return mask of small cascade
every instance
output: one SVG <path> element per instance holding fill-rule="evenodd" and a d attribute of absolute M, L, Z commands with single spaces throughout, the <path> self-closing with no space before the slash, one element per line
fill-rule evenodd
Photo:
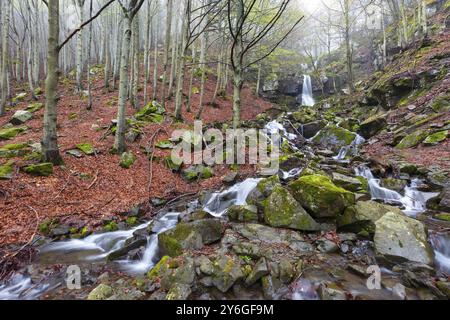
<path fill-rule="evenodd" d="M 314 106 L 315 102 L 313 96 L 312 88 L 312 84 L 311 77 L 308 75 L 304 75 L 303 85 L 302 94 L 302 106 Z"/>
<path fill-rule="evenodd" d="M 341 148 L 337 156 L 333 157 L 334 160 L 339 161 L 345 161 L 346 158 L 348 154 L 351 150 L 353 151 L 353 155 L 357 155 L 358 153 L 358 147 L 362 145 L 366 141 L 363 137 L 358 134 L 357 134 L 354 140 L 349 146 L 345 146 Z"/>
<path fill-rule="evenodd" d="M 0 285 L 0 300 L 33 300 L 39 298 L 45 291 L 53 289 L 59 286 L 61 283 L 55 283 L 52 285 L 51 283 L 39 284 L 34 284 L 29 276 L 26 276 L 22 274 L 16 274 L 9 280 L 7 284 Z"/>
<path fill-rule="evenodd" d="M 213 194 L 203 209 L 205 211 L 216 217 L 222 217 L 226 212 L 230 206 L 235 205 L 246 205 L 246 200 L 250 192 L 254 190 L 261 179 L 251 178 L 237 184 L 230 188 L 222 192 L 218 192 Z"/>
<path fill-rule="evenodd" d="M 287 132 L 286 128 L 280 123 L 278 121 L 274 120 L 266 124 L 265 128 L 269 134 L 277 134 L 281 133 L 283 135 L 289 140 L 293 140 L 297 138 L 297 135 Z"/>
<path fill-rule="evenodd" d="M 430 238 L 431 244 L 435 251 L 435 262 L 437 267 L 443 272 L 450 275 L 450 233 L 431 233 Z"/>

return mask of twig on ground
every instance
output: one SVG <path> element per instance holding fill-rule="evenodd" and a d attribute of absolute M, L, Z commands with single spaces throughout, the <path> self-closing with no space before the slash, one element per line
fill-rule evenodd
<path fill-rule="evenodd" d="M 96 174 L 93 181 L 92 182 L 88 187 L 87 190 L 90 190 L 98 180 L 99 171 L 97 169 Z"/>

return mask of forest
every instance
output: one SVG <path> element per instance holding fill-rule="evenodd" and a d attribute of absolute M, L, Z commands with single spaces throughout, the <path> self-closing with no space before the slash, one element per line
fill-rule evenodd
<path fill-rule="evenodd" d="M 0 300 L 448 300 L 450 296 L 450 13 L 449 0 L 0 0 Z"/>

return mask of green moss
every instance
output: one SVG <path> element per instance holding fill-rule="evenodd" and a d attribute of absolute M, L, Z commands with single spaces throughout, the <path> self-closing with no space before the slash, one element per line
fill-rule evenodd
<path fill-rule="evenodd" d="M 444 130 L 446 131 L 441 131 L 433 134 L 429 136 L 425 139 L 423 143 L 427 145 L 436 145 L 446 140 L 448 136 L 448 130 Z"/>
<path fill-rule="evenodd" d="M 24 168 L 24 172 L 25 172 L 32 175 L 39 176 L 50 176 L 53 172 L 53 164 L 51 163 L 40 163 L 42 164 L 37 164 L 28 166 Z"/>
<path fill-rule="evenodd" d="M 136 160 L 136 156 L 130 151 L 128 152 L 124 152 L 121 156 L 119 165 L 123 168 L 125 169 L 129 169 L 134 163 Z"/>
<path fill-rule="evenodd" d="M 7 144 L 9 145 L 5 145 L 0 148 L 0 158 L 11 158 L 24 155 L 30 150 L 24 150 L 29 147 L 28 146 L 27 144 Z"/>
<path fill-rule="evenodd" d="M 129 226 L 134 226 L 138 224 L 138 220 L 137 217 L 128 217 L 126 220 L 126 224 Z"/>
<path fill-rule="evenodd" d="M 33 103 L 29 105 L 25 110 L 32 113 L 36 112 L 40 110 L 44 107 L 44 104 L 40 103 Z"/>
<path fill-rule="evenodd" d="M 89 143 L 81 143 L 76 145 L 76 147 L 81 151 L 87 155 L 91 155 L 95 154 L 95 150 L 91 144 Z"/>
<path fill-rule="evenodd" d="M 115 221 L 111 221 L 107 223 L 106 223 L 103 228 L 104 231 L 107 232 L 113 232 L 118 230 L 119 229 L 117 223 Z"/>
<path fill-rule="evenodd" d="M 12 139 L 18 135 L 19 134 L 27 130 L 27 128 L 25 127 L 14 127 L 10 128 L 0 129 L 0 140 L 8 140 Z"/>
<path fill-rule="evenodd" d="M 428 136 L 429 132 L 426 130 L 420 130 L 408 135 L 400 141 L 400 143 L 395 147 L 398 149 L 404 149 L 416 147 L 418 145 Z"/>
<path fill-rule="evenodd" d="M 12 178 L 13 170 L 12 164 L 10 163 L 6 163 L 8 164 L 2 165 L 0 167 L 0 180 L 8 180 Z"/>
<path fill-rule="evenodd" d="M 446 221 L 450 222 L 450 214 L 446 213 L 443 213 L 435 215 L 435 218 L 439 220 Z"/>

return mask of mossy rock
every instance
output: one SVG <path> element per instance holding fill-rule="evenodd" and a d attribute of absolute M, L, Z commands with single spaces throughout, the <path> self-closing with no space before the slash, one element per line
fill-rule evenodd
<path fill-rule="evenodd" d="M 257 222 L 258 220 L 258 210 L 256 206 L 252 205 L 233 205 L 235 206 L 231 206 L 227 211 L 227 214 L 230 221 L 243 222 Z"/>
<path fill-rule="evenodd" d="M 436 214 L 434 217 L 434 218 L 442 221 L 446 221 L 450 222 L 450 214 L 448 213 L 439 213 L 441 214 Z"/>
<path fill-rule="evenodd" d="M 375 222 L 388 212 L 394 212 L 399 214 L 403 214 L 399 208 L 383 204 L 373 201 L 359 201 L 354 205 L 346 209 L 343 215 L 338 218 L 337 223 L 339 229 L 343 231 L 350 232 L 358 233 L 362 231 L 366 231 L 370 234 L 373 234 L 375 231 Z"/>
<path fill-rule="evenodd" d="M 120 160 L 120 167 L 125 168 L 123 169 L 128 169 L 133 165 L 136 160 L 136 156 L 130 151 L 129 152 L 125 152 L 121 155 Z"/>
<path fill-rule="evenodd" d="M 27 130 L 27 128 L 25 127 L 12 127 L 10 128 L 1 129 L 0 132 L 0 140 L 8 140 L 12 139 L 18 135 L 19 134 Z"/>
<path fill-rule="evenodd" d="M 53 172 L 53 164 L 51 163 L 40 163 L 42 164 L 37 164 L 28 166 L 23 169 L 25 173 L 36 176 L 42 176 L 46 177 L 51 175 Z"/>
<path fill-rule="evenodd" d="M 173 143 L 169 140 L 161 140 L 156 143 L 155 146 L 160 149 L 173 149 L 174 147 Z"/>
<path fill-rule="evenodd" d="M 106 300 L 112 296 L 113 294 L 113 289 L 109 286 L 105 284 L 101 284 L 98 286 L 90 292 L 87 298 L 87 300 Z"/>
<path fill-rule="evenodd" d="M 313 138 L 313 142 L 321 145 L 334 151 L 339 151 L 342 147 L 350 145 L 356 138 L 356 134 L 350 131 L 343 128 L 338 127 L 334 125 L 328 125 L 323 129 Z"/>
<path fill-rule="evenodd" d="M 214 269 L 212 276 L 212 282 L 215 287 L 220 291 L 224 293 L 228 291 L 237 281 L 244 278 L 244 274 L 242 270 L 241 266 L 237 258 L 226 256 L 228 255 L 222 255 L 213 263 Z"/>
<path fill-rule="evenodd" d="M 333 183 L 340 187 L 352 192 L 356 192 L 362 189 L 363 189 L 363 185 L 361 181 L 355 177 L 352 177 L 348 176 L 335 172 L 333 172 L 332 177 Z"/>
<path fill-rule="evenodd" d="M 323 218 L 335 217 L 343 213 L 345 209 L 355 203 L 355 194 L 335 185 L 328 176 L 318 175 L 311 175 L 309 176 L 304 176 L 295 181 L 290 183 L 289 186 L 292 191 L 294 198 L 305 208 L 310 211 L 313 216 Z"/>
<path fill-rule="evenodd" d="M 28 144 L 10 144 L 0 147 L 0 158 L 11 158 L 25 155 L 29 152 L 28 148 Z"/>
<path fill-rule="evenodd" d="M 267 224 L 273 227 L 279 227 L 288 228 L 305 231 L 316 231 L 320 229 L 319 224 L 315 221 L 312 218 L 302 207 L 287 190 L 280 185 L 277 185 L 274 189 L 270 196 L 263 202 L 264 210 L 264 219 Z"/>
<path fill-rule="evenodd" d="M 81 151 L 87 155 L 93 155 L 95 154 L 95 150 L 92 145 L 93 144 L 87 143 L 81 143 L 76 145 L 77 149 L 81 150 Z"/>
<path fill-rule="evenodd" d="M 165 111 L 163 107 L 155 101 L 149 103 L 136 113 L 134 116 L 135 119 L 143 121 L 147 121 L 150 120 L 157 115 L 163 115 Z"/>
<path fill-rule="evenodd" d="M 201 165 L 197 165 L 199 166 L 192 166 L 182 171 L 183 176 L 186 180 L 190 182 L 194 181 L 198 179 L 208 179 L 214 176 L 214 171 L 209 167 Z"/>
<path fill-rule="evenodd" d="M 426 145 L 436 145 L 446 140 L 448 136 L 448 130 L 444 130 L 446 131 L 440 131 L 428 136 L 423 142 Z"/>
<path fill-rule="evenodd" d="M 366 139 L 368 139 L 374 136 L 382 130 L 387 127 L 387 121 L 386 114 L 382 114 L 384 115 L 376 115 L 369 118 L 362 123 L 361 124 L 359 129 L 359 133 Z"/>
<path fill-rule="evenodd" d="M 417 130 L 415 132 L 404 137 L 396 147 L 398 149 L 402 149 L 413 148 L 417 146 L 427 137 L 429 133 L 428 130 Z"/>
<path fill-rule="evenodd" d="M 381 178 L 381 183 L 382 187 L 392 190 L 393 190 L 400 193 L 404 191 L 405 187 L 407 186 L 407 182 L 406 180 L 391 178 L 383 178 L 382 180 Z"/>
<path fill-rule="evenodd" d="M 37 103 L 33 103 L 28 106 L 25 110 L 29 112 L 34 113 L 40 110 L 44 107 L 44 104 L 39 102 L 35 102 Z"/>
<path fill-rule="evenodd" d="M 16 125 L 21 125 L 30 120 L 34 117 L 33 116 L 31 112 L 24 110 L 19 110 L 15 112 L 10 121 L 11 124 Z"/>
<path fill-rule="evenodd" d="M 12 100 L 13 103 L 23 102 L 27 96 L 27 93 L 20 93 L 16 95 Z"/>
<path fill-rule="evenodd" d="M 13 172 L 13 168 L 12 163 L 8 163 L 4 165 L 0 165 L 0 180 L 8 180 L 12 179 Z"/>
<path fill-rule="evenodd" d="M 40 87 L 38 87 L 34 89 L 34 94 L 37 96 L 42 95 L 44 92 L 42 88 Z"/>

